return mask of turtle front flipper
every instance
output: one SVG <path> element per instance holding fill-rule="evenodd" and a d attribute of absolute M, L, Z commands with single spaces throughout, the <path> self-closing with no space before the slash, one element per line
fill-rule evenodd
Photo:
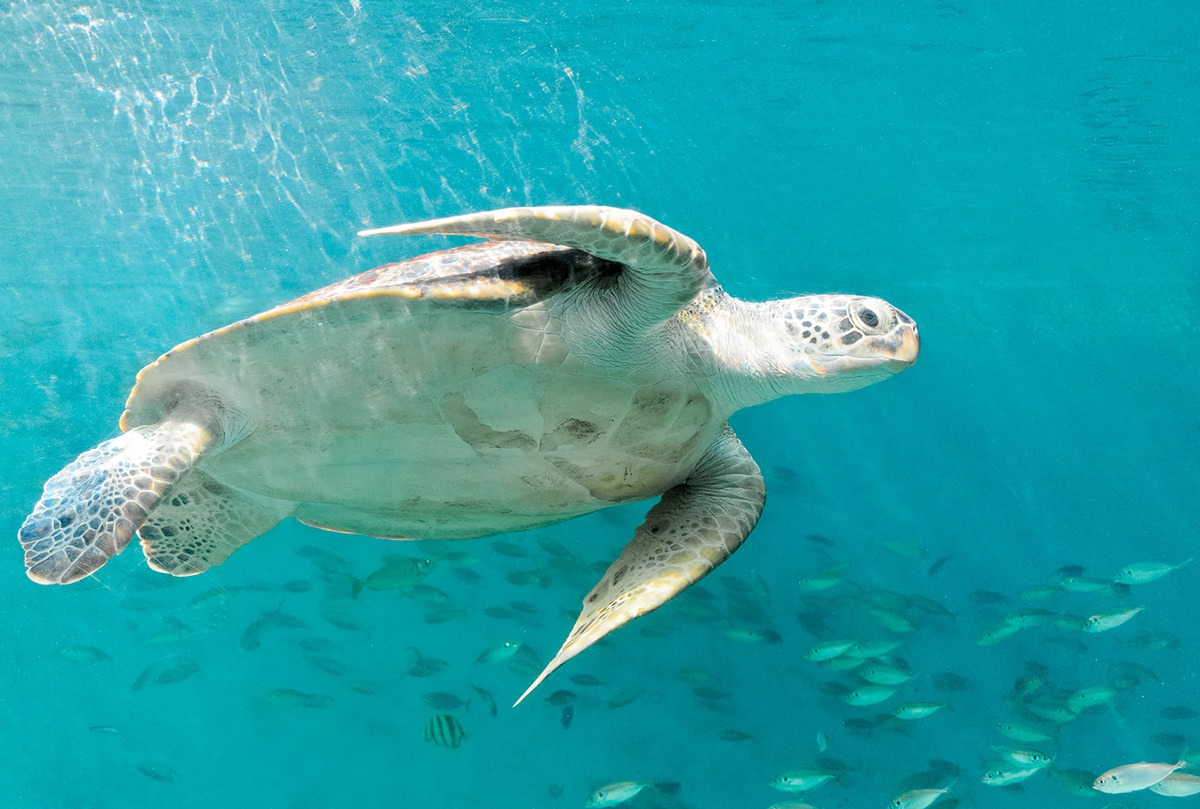
<path fill-rule="evenodd" d="M 583 610 L 560 650 L 515 704 L 519 703 L 559 666 L 620 626 L 659 607 L 710 572 L 742 544 L 759 519 L 765 499 L 765 486 L 760 470 L 731 429 L 726 427 L 686 481 L 666 492 L 659 503 L 651 509 L 632 540 L 585 599 Z"/>
<path fill-rule="evenodd" d="M 618 284 L 623 293 L 620 323 L 644 328 L 658 323 L 678 313 L 708 281 L 710 276 L 706 255 L 695 241 L 639 212 L 603 206 L 540 206 L 511 208 L 361 231 L 359 236 L 442 234 L 476 236 L 498 240 L 523 240 L 554 244 L 581 250 L 597 257 L 625 265 Z"/>
<path fill-rule="evenodd" d="M 41 584 L 70 584 L 97 571 L 107 560 L 121 552 L 161 500 L 185 471 L 191 468 L 214 439 L 208 430 L 194 423 L 185 421 L 169 421 L 135 428 L 84 453 L 45 483 L 42 496 L 18 532 L 29 578 Z"/>

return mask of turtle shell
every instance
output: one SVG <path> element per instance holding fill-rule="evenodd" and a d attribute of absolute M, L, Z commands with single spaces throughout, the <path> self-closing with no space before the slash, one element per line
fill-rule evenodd
<path fill-rule="evenodd" d="M 619 502 L 650 497 L 683 480 L 721 425 L 705 395 L 690 378 L 663 378 L 604 347 L 602 319 L 582 310 L 614 291 L 623 266 L 571 248 L 516 241 L 471 245 L 379 267 L 179 345 L 142 370 L 122 415 L 121 429 L 158 422 L 182 400 L 203 402 L 208 419 L 225 434 L 225 446 L 203 457 L 198 466 L 222 484 L 294 504 L 292 515 L 323 528 L 380 536 L 463 538 L 550 524 Z"/>

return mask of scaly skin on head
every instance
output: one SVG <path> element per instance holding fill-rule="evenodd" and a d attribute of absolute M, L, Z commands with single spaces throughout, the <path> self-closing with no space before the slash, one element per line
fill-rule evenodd
<path fill-rule="evenodd" d="M 843 295 L 811 295 L 758 303 L 738 300 L 716 286 L 702 292 L 677 318 L 696 355 L 710 359 L 712 367 L 704 369 L 712 378 L 715 394 L 728 413 L 790 394 L 849 392 L 891 377 L 916 361 L 920 349 L 917 325 L 908 315 L 879 298 Z"/>

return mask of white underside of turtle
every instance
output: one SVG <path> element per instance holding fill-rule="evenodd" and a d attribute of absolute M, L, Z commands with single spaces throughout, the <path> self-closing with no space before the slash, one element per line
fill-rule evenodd
<path fill-rule="evenodd" d="M 386 265 L 182 344 L 141 371 L 121 421 L 123 434 L 85 453 L 48 481 L 41 498 L 19 532 L 29 576 L 40 583 L 70 583 L 93 573 L 138 534 L 151 567 L 175 575 L 199 574 L 290 516 L 321 528 L 388 538 L 462 539 L 550 525 L 606 507 L 663 495 L 625 550 L 584 601 L 584 609 L 562 648 L 529 690 L 568 659 L 619 626 L 659 606 L 709 572 L 743 542 L 760 515 L 766 490 L 757 467 L 726 423 L 735 410 L 792 393 L 849 391 L 887 378 L 915 361 L 919 345 L 914 321 L 879 298 L 819 294 L 763 303 L 739 302 L 716 285 L 702 250 L 692 240 L 634 211 L 586 206 L 509 209 L 368 232 L 477 235 L 494 240 Z"/>

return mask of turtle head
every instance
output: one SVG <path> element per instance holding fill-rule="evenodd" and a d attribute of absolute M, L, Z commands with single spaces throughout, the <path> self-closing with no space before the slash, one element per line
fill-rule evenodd
<path fill-rule="evenodd" d="M 883 380 L 912 365 L 919 354 L 918 327 L 909 316 L 880 298 L 840 295 L 809 295 L 775 302 L 782 344 L 782 377 L 778 382 L 782 393 L 829 393 L 855 390 Z"/>

